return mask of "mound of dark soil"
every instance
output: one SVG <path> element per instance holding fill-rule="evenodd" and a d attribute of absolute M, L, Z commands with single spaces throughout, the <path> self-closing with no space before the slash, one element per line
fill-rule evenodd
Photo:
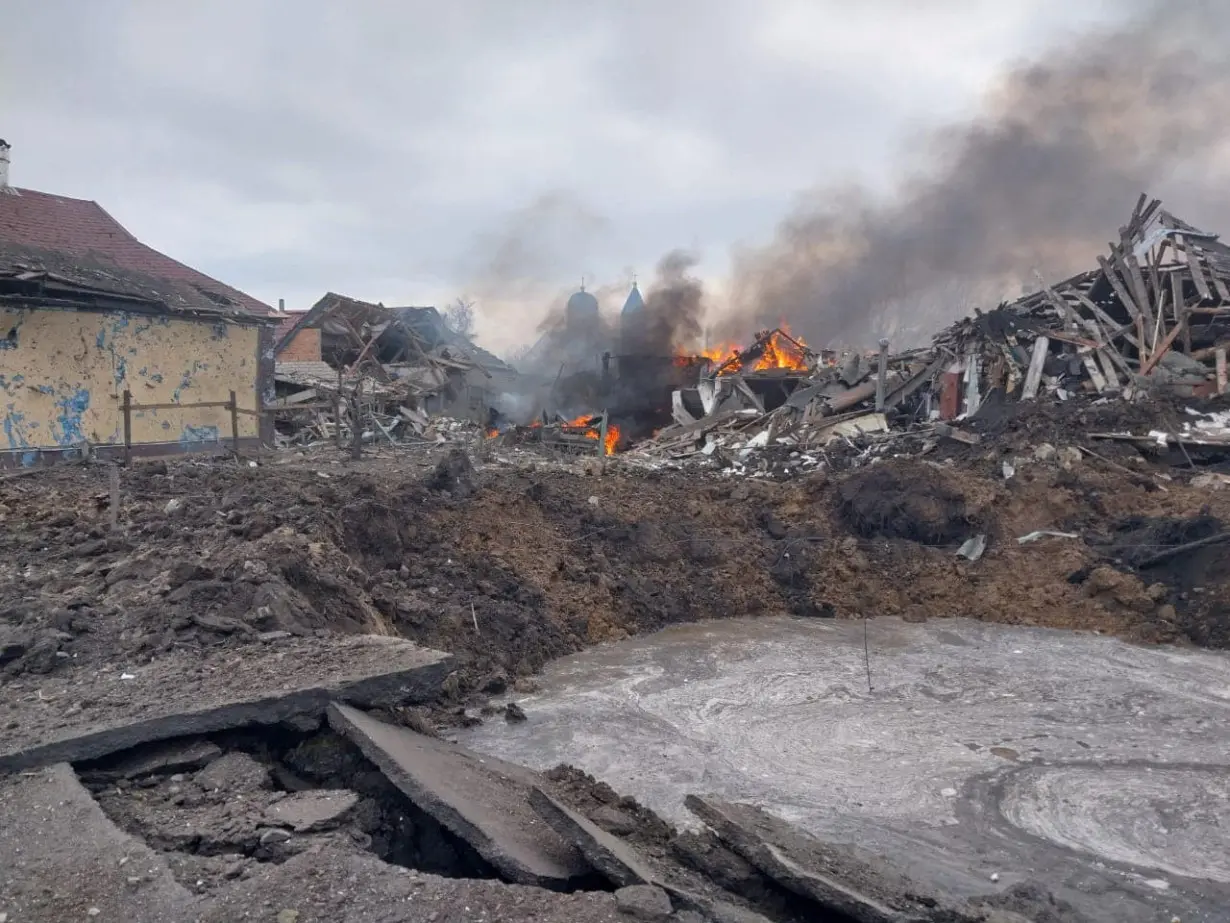
<path fill-rule="evenodd" d="M 936 467 L 923 464 L 886 463 L 855 472 L 837 487 L 837 515 L 850 532 L 865 539 L 901 539 L 929 546 L 944 546 L 962 543 L 973 535 L 987 529 L 985 517 L 969 505 L 964 493 L 950 476 Z"/>
<path fill-rule="evenodd" d="M 1179 625 L 1185 635 L 1200 644 L 1213 647 L 1230 647 L 1230 541 L 1217 541 L 1169 553 L 1175 549 L 1225 534 L 1229 529 L 1219 517 L 1202 512 L 1192 517 L 1129 517 L 1116 524 L 1107 553 L 1112 559 L 1136 570 L 1144 582 L 1164 584 L 1171 589 L 1170 600 L 1176 611 Z"/>
<path fill-rule="evenodd" d="M 444 458 L 439 461 L 433 473 L 427 480 L 427 487 L 432 490 L 442 491 L 458 499 L 464 499 L 474 495 L 478 489 L 474 470 L 468 455 L 464 451 L 454 448 Z"/>

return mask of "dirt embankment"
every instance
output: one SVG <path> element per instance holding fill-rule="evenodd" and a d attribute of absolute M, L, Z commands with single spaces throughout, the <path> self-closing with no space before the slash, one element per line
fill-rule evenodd
<path fill-rule="evenodd" d="M 138 663 L 163 651 L 334 632 L 396 633 L 458 654 L 462 667 L 449 689 L 456 702 L 475 692 L 498 692 L 539 670 L 546 661 L 584 646 L 689 620 L 750 615 L 965 617 L 1010 623 L 1096 629 L 1140 640 L 1230 646 L 1230 543 L 1150 564 L 1153 552 L 1214 534 L 1230 519 L 1230 492 L 1190 486 L 1187 473 L 1165 481 L 1144 465 L 1114 464 L 1057 447 L 1037 452 L 1032 425 L 1018 421 L 981 446 L 955 448 L 777 484 L 611 465 L 605 476 L 491 466 L 476 472 L 457 454 L 426 474 L 385 458 L 347 464 L 329 456 L 255 468 L 201 462 L 139 465 L 125 472 L 118 530 L 110 531 L 106 470 L 78 466 L 0 482 L 0 671 L 33 673 Z M 976 534 L 987 536 L 987 552 L 976 562 L 957 556 L 954 549 Z M 1022 544 L 1017 538 L 1038 530 L 1068 533 Z"/>

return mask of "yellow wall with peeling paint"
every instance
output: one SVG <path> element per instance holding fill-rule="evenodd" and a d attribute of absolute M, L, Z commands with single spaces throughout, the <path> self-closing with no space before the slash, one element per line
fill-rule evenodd
<path fill-rule="evenodd" d="M 226 401 L 234 389 L 240 409 L 257 407 L 259 327 L 122 313 L 0 308 L 0 451 L 30 451 L 72 448 L 87 439 L 91 445 L 124 444 L 122 394 L 129 389 L 134 404 Z M 200 443 L 229 445 L 232 432 L 230 412 L 224 408 L 184 408 L 132 411 L 132 444 L 167 444 L 174 447 L 204 448 Z M 259 418 L 241 413 L 238 420 L 241 439 L 259 436 Z"/>

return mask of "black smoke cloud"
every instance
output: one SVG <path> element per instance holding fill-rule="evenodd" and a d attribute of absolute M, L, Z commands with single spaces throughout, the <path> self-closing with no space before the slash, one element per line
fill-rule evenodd
<path fill-rule="evenodd" d="M 900 344 L 921 339 L 971 306 L 970 301 L 992 302 L 1033 285 L 1036 272 L 1055 280 L 1096 265 L 1096 257 L 1125 223 L 1141 191 L 1164 197 L 1167 207 L 1194 223 L 1230 231 L 1230 186 L 1225 175 L 1216 176 L 1216 160 L 1226 163 L 1230 146 L 1230 14 L 1221 3 L 1197 1 L 1138 6 L 1128 25 L 1082 36 L 1010 71 L 975 120 L 933 132 L 925 146 L 927 165 L 899 184 L 887 201 L 852 188 L 816 190 L 781 225 L 768 246 L 737 255 L 731 290 L 733 313 L 721 332 L 744 336 L 753 327 L 770 327 L 783 320 L 813 343 L 865 343 L 888 333 Z"/>
<path fill-rule="evenodd" d="M 699 260 L 697 255 L 686 250 L 675 250 L 665 255 L 656 266 L 655 277 L 644 297 L 645 307 L 642 316 L 634 322 L 625 318 L 621 351 L 626 354 L 646 356 L 671 354 L 698 341 L 702 330 L 701 321 L 705 306 L 703 285 L 691 272 Z"/>

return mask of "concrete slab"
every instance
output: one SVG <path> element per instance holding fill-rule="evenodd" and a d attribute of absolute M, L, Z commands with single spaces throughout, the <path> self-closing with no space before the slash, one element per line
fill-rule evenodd
<path fill-rule="evenodd" d="M 665 891 L 681 908 L 699 913 L 720 923 L 768 923 L 763 916 L 713 896 L 700 893 L 701 883 L 696 881 L 689 888 L 655 870 L 650 862 L 637 849 L 602 829 L 587 818 L 553 798 L 540 788 L 534 788 L 530 796 L 530 803 L 543 819 L 562 837 L 575 845 L 592 866 L 619 887 L 651 885 Z"/>
<path fill-rule="evenodd" d="M 248 725 L 268 725 L 309 716 L 321 716 L 332 700 L 372 707 L 425 701 L 433 697 L 452 668 L 451 656 L 398 639 L 376 636 L 289 639 L 275 646 L 261 644 L 227 650 L 203 658 L 195 654 L 171 654 L 140 667 L 59 678 L 53 676 L 10 683 L 0 709 L 0 773 L 63 762 L 78 762 L 100 758 L 124 749 L 181 736 L 207 734 Z"/>
<path fill-rule="evenodd" d="M 265 813 L 265 822 L 273 826 L 286 826 L 299 833 L 313 832 L 327 829 L 341 823 L 360 801 L 359 795 L 349 790 L 310 790 L 289 795 L 271 806 Z"/>
<path fill-rule="evenodd" d="M 156 742 L 119 757 L 105 768 L 93 768 L 87 780 L 109 781 L 119 779 L 136 779 L 144 777 L 194 771 L 204 767 L 223 756 L 222 748 L 211 742 L 203 739 Z"/>
<path fill-rule="evenodd" d="M 658 877 L 634 848 L 602 829 L 582 815 L 569 808 L 540 789 L 535 787 L 530 794 L 530 804 L 543 820 L 562 837 L 575 845 L 592 866 L 618 887 L 652 884 L 659 885 Z"/>
<path fill-rule="evenodd" d="M 162 857 L 114 826 L 76 778 L 70 766 L 61 764 L 37 772 L 0 780 L 0 915 L 12 923 L 60 923 L 92 920 L 146 923 L 196 919 L 193 897 L 174 880 Z"/>
<path fill-rule="evenodd" d="M 351 740 L 407 797 L 456 836 L 470 844 L 493 867 L 512 882 L 562 889 L 592 870 L 578 852 L 542 821 L 529 804 L 529 794 L 539 777 L 525 769 L 474 753 L 463 747 L 381 722 L 353 708 L 333 704 L 328 711 L 329 725 Z"/>
<path fill-rule="evenodd" d="M 862 856 L 855 849 L 826 845 L 754 806 L 735 804 L 718 799 L 689 796 L 684 803 L 730 848 L 788 890 L 812 900 L 827 911 L 843 914 L 857 923 L 900 923 L 904 920 L 929 920 L 934 902 L 920 902 L 921 888 L 869 856 Z"/>

